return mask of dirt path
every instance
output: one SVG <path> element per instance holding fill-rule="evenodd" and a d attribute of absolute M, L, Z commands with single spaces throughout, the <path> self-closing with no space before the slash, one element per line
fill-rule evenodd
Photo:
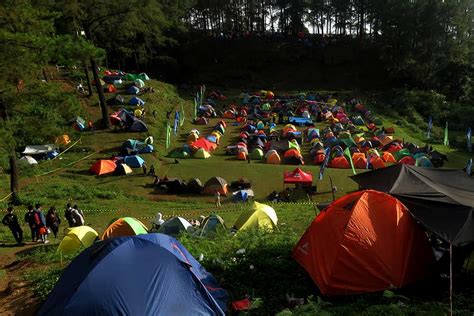
<path fill-rule="evenodd" d="M 38 308 L 41 301 L 34 295 L 29 283 L 23 280 L 25 270 L 35 266 L 30 262 L 18 260 L 16 255 L 20 252 L 26 251 L 33 248 L 42 246 L 40 245 L 30 243 L 20 247 L 5 248 L 1 249 L 0 262 L 0 270 L 2 273 L 0 276 L 0 315 L 34 315 Z"/>

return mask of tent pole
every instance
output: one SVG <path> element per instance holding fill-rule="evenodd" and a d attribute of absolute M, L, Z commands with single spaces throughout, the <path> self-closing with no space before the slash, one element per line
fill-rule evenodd
<path fill-rule="evenodd" d="M 451 240 L 449 245 L 450 261 L 450 286 L 449 290 L 450 308 L 450 316 L 454 315 L 453 314 L 453 276 L 452 257 L 452 244 Z"/>

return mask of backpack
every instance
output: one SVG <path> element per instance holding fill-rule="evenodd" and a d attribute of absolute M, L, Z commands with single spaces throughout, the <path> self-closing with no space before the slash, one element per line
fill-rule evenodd
<path fill-rule="evenodd" d="M 76 225 L 79 226 L 84 225 L 85 222 L 83 216 L 77 210 L 73 210 L 71 214 L 73 218 Z"/>
<path fill-rule="evenodd" d="M 33 216 L 34 220 L 34 224 L 38 226 L 41 226 L 42 224 L 41 218 L 39 212 L 34 212 Z"/>
<path fill-rule="evenodd" d="M 68 222 L 71 222 L 72 220 L 72 210 L 73 209 L 69 208 L 65 210 L 65 217 Z"/>

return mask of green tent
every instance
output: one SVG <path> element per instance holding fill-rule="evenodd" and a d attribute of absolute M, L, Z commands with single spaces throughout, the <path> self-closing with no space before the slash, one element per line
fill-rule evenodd
<path fill-rule="evenodd" d="M 250 158 L 254 160 L 259 160 L 263 159 L 264 154 L 263 153 L 262 149 L 258 148 L 257 148 L 253 150 L 250 155 Z"/>
<path fill-rule="evenodd" d="M 400 150 L 396 152 L 393 154 L 395 159 L 398 161 L 399 161 L 403 158 L 407 156 L 411 156 L 411 155 L 410 151 L 406 148 L 401 150 Z"/>
<path fill-rule="evenodd" d="M 289 141 L 289 149 L 295 149 L 299 151 L 300 151 L 300 147 L 298 143 L 294 138 L 293 140 Z"/>
<path fill-rule="evenodd" d="M 173 158 L 188 158 L 189 156 L 190 155 L 186 152 L 180 149 L 176 149 L 172 151 L 168 154 L 168 157 Z"/>
<path fill-rule="evenodd" d="M 263 103 L 265 104 L 261 105 L 261 109 L 265 111 L 271 110 L 270 109 L 271 107 L 269 103 Z"/>
<path fill-rule="evenodd" d="M 140 79 L 139 76 L 140 75 L 128 73 L 125 76 L 125 80 L 128 81 L 135 81 L 136 79 Z"/>
<path fill-rule="evenodd" d="M 149 76 L 145 73 L 139 73 L 141 74 L 137 75 L 138 78 L 145 81 L 150 80 Z"/>

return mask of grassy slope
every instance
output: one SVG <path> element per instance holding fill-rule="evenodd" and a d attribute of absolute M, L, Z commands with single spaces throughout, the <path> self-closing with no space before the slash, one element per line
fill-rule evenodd
<path fill-rule="evenodd" d="M 87 170 L 96 159 L 109 157 L 116 152 L 115 148 L 128 138 L 143 139 L 149 134 L 135 134 L 98 131 L 94 133 L 83 133 L 81 143 L 57 160 L 41 163 L 36 169 L 22 169 L 22 196 L 27 203 L 39 201 L 46 205 L 54 204 L 60 209 L 69 200 L 76 202 L 84 209 L 91 209 L 86 214 L 87 224 L 95 228 L 100 234 L 112 218 L 123 216 L 139 217 L 148 227 L 157 211 L 170 215 L 181 215 L 188 218 L 196 218 L 200 215 L 215 212 L 212 197 L 194 196 L 178 196 L 159 194 L 150 186 L 152 179 L 142 176 L 139 168 L 133 176 L 93 176 Z M 230 121 L 225 135 L 221 140 L 221 145 L 211 158 L 206 160 L 182 160 L 177 165 L 165 157 L 163 126 L 166 119 L 165 114 L 167 110 L 180 109 L 182 102 L 185 107 L 186 121 L 179 135 L 172 140 L 172 148 L 181 146 L 188 130 L 196 127 L 206 134 L 218 119 L 213 119 L 208 127 L 195 126 L 190 123 L 192 94 L 180 93 L 173 87 L 160 82 L 151 81 L 147 83 L 155 88 L 156 92 L 142 97 L 147 103 L 147 113 L 146 121 L 155 140 L 156 153 L 143 155 L 149 166 L 153 164 L 157 168 L 158 174 L 184 178 L 197 177 L 204 181 L 213 176 L 219 175 L 230 181 L 243 176 L 251 180 L 258 199 L 263 199 L 270 191 L 282 189 L 282 174 L 284 170 L 293 170 L 294 166 L 276 166 L 254 161 L 249 164 L 224 155 L 224 147 L 232 143 L 239 127 L 232 126 Z M 281 226 L 288 227 L 294 236 L 300 236 L 314 217 L 315 211 L 312 205 L 299 205 L 275 204 Z M 358 188 L 348 177 L 351 170 L 327 169 L 324 180 L 318 182 L 318 194 L 312 200 L 317 201 L 331 200 L 329 175 L 338 189 L 337 196 L 342 196 L 347 192 Z M 218 212 L 230 227 L 247 205 L 225 204 Z M 396 127 L 398 137 L 421 144 L 420 136 L 394 124 L 395 120 L 385 117 L 384 121 L 389 125 Z M 462 167 L 467 158 L 466 154 L 454 150 L 447 152 L 449 158 L 448 167 Z M 98 106 L 84 101 L 87 119 L 99 120 Z M 8 194 L 8 176 L 0 175 L 0 197 Z M 0 231 L 0 242 L 13 242 L 9 232 L 1 226 Z M 70 164 L 92 154 L 92 156 L 51 174 L 34 177 Z M 236 294 L 241 296 L 243 287 L 231 288 L 231 281 L 227 287 Z M 308 165 L 304 167 L 317 175 L 320 167 Z M 196 243 L 193 253 L 207 246 Z M 153 110 L 157 110 L 157 117 L 153 118 L 151 114 Z M 308 153 L 307 145 L 303 145 L 303 152 Z M 0 248 L 0 252 L 11 250 L 8 248 Z M 440 150 L 446 152 L 446 148 L 438 146 Z M 280 251 L 290 251 L 290 246 Z M 229 91 L 232 96 L 238 91 Z M 206 256 L 213 255 L 211 251 Z M 28 230 L 24 226 L 26 235 Z M 351 310 L 350 306 L 345 312 Z"/>
<path fill-rule="evenodd" d="M 156 92 L 140 96 L 146 101 L 147 115 L 145 120 L 150 129 L 149 133 L 130 133 L 98 131 L 94 133 L 86 132 L 81 134 L 81 142 L 59 159 L 41 163 L 37 168 L 22 170 L 22 192 L 25 202 L 41 201 L 46 204 L 64 205 L 65 200 L 74 200 L 85 208 L 95 208 L 152 210 L 160 206 L 148 201 L 169 201 L 190 204 L 197 200 L 204 202 L 212 202 L 212 197 L 182 195 L 178 196 L 159 194 L 151 186 L 153 179 L 141 175 L 141 170 L 135 168 L 135 174 L 130 176 L 93 176 L 87 170 L 96 159 L 110 157 L 117 152 L 117 148 L 128 138 L 142 139 L 151 134 L 155 139 L 156 153 L 142 155 L 149 166 L 155 165 L 158 175 L 185 178 L 198 177 L 204 182 L 213 176 L 221 176 L 230 182 L 241 177 L 248 177 L 252 182 L 257 199 L 263 199 L 274 190 L 282 190 L 282 171 L 294 169 L 294 166 L 283 165 L 277 166 L 254 161 L 250 164 L 236 160 L 232 157 L 224 155 L 224 147 L 233 143 L 239 128 L 227 119 L 228 127 L 219 147 L 210 159 L 204 160 L 191 159 L 181 160 L 179 164 L 175 164 L 164 156 L 169 152 L 164 147 L 164 124 L 166 120 L 166 110 L 181 110 L 181 104 L 185 107 L 186 119 L 177 136 L 173 136 L 171 148 L 182 146 L 189 129 L 198 128 L 203 134 L 207 134 L 219 119 L 213 119 L 207 127 L 191 125 L 192 93 L 178 92 L 175 87 L 152 80 L 147 83 L 155 88 Z M 337 197 L 358 188 L 347 176 L 351 175 L 351 170 L 327 169 L 325 178 L 317 183 L 319 194 L 314 197 L 314 201 L 325 201 L 331 199 L 329 175 L 338 189 Z M 468 159 L 466 153 L 449 149 L 439 145 L 434 145 L 437 149 L 446 153 L 450 159 L 446 167 L 462 167 Z M 383 117 L 386 126 L 396 126 L 396 136 L 422 145 L 421 136 L 407 129 L 397 126 L 394 119 Z M 98 106 L 92 102 L 83 102 L 88 119 L 99 120 Z M 8 193 L 8 176 L 0 175 L 0 198 Z M 48 175 L 33 177 L 71 164 L 89 155 L 89 157 L 70 166 Z M 218 109 L 235 100 L 236 91 L 229 91 L 231 100 L 219 103 Z M 320 167 L 309 164 L 304 167 L 317 175 Z M 308 145 L 304 144 L 303 151 L 306 155 L 306 161 L 310 162 L 308 155 Z M 152 111 L 156 111 L 156 117 L 152 116 Z M 113 107 L 115 111 L 121 107 Z"/>

